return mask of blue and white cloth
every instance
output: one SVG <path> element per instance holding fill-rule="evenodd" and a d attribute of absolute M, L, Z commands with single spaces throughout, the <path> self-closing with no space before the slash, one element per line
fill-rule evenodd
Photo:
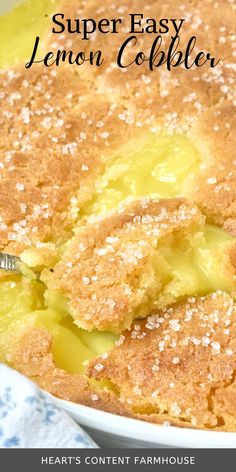
<path fill-rule="evenodd" d="M 94 448 L 98 447 L 93 441 L 71 417 L 51 403 L 35 384 L 17 372 L 0 363 L 0 448 Z"/>

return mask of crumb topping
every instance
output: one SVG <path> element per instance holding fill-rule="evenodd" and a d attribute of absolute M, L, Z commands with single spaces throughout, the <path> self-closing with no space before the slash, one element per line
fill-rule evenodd
<path fill-rule="evenodd" d="M 224 292 L 218 291 L 205 297 L 189 298 L 186 301 L 160 311 L 132 326 L 131 330 L 124 333 L 121 341 L 108 354 L 107 358 L 102 360 L 103 369 L 99 370 L 95 368 L 100 359 L 91 360 L 88 368 L 89 374 L 97 379 L 105 378 L 111 380 L 120 392 L 123 403 L 132 404 L 132 409 L 138 415 L 146 415 L 151 419 L 153 415 L 160 419 L 168 415 L 170 423 L 178 418 L 178 423 L 184 425 L 191 424 L 196 427 L 216 428 L 220 427 L 235 431 L 236 426 L 235 417 L 235 396 L 236 342 L 234 334 L 236 321 L 236 309 L 234 299 Z M 178 319 L 179 330 L 174 329 Z M 191 309 L 192 315 L 191 319 L 187 316 Z M 225 332 L 225 325 L 229 326 L 229 330 Z M 138 336 L 133 334 L 139 332 Z"/>
<path fill-rule="evenodd" d="M 120 333 L 125 327 L 129 327 L 133 318 L 146 316 L 149 310 L 153 309 L 158 299 L 158 293 L 166 283 L 162 275 L 162 268 L 165 264 L 158 245 L 166 238 L 176 238 L 176 242 L 185 239 L 187 233 L 191 234 L 201 230 L 204 219 L 196 207 L 184 199 L 168 200 L 141 200 L 124 207 L 107 217 L 98 217 L 77 229 L 76 236 L 72 239 L 60 261 L 53 267 L 53 273 L 48 270 L 43 271 L 42 279 L 49 289 L 65 295 L 68 300 L 70 312 L 79 326 L 89 330 L 93 329 L 106 330 Z M 177 320 L 170 320 L 172 329 L 178 331 L 180 327 Z M 134 331 L 135 336 L 140 336 L 139 331 Z M 155 264 L 160 266 L 155 271 Z M 83 251 L 79 250 L 82 243 Z"/>

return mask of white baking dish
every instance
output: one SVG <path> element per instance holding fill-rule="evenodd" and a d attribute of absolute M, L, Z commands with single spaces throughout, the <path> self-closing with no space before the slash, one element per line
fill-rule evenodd
<path fill-rule="evenodd" d="M 67 401 L 61 400 L 51 395 L 47 394 L 56 405 L 65 410 L 81 425 L 86 428 L 100 446 L 115 447 L 134 447 L 132 448 L 145 447 L 153 448 L 164 447 L 197 448 L 236 448 L 236 433 L 231 433 L 191 429 L 174 427 L 162 426 L 120 416 L 97 410 L 92 408 Z"/>

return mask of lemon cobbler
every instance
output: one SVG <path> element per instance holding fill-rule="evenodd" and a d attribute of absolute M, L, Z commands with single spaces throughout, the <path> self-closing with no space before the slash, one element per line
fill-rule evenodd
<path fill-rule="evenodd" d="M 182 31 L 183 41 L 196 33 L 199 49 L 215 48 L 221 60 L 217 67 L 146 71 L 145 66 L 120 69 L 114 64 L 118 45 L 128 36 L 126 21 L 131 3 L 105 0 L 102 6 L 97 1 L 27 0 L 0 18 L 0 153 L 0 251 L 20 256 L 19 273 L 0 272 L 0 360 L 15 368 L 58 397 L 115 413 L 161 424 L 229 431 L 236 431 L 236 167 L 235 145 L 236 116 L 234 4 L 229 0 L 222 0 L 218 6 L 213 0 L 132 2 L 132 9 L 142 11 L 144 16 L 186 18 L 188 25 Z M 63 11 L 66 18 L 109 18 L 118 12 L 124 24 L 109 43 L 104 34 L 96 32 L 96 47 L 106 51 L 106 61 L 99 69 L 85 64 L 80 68 L 65 65 L 48 68 L 38 64 L 27 70 L 24 65 L 29 56 L 36 30 L 50 49 L 81 47 L 79 36 L 67 33 L 56 36 L 51 33 L 50 18 L 54 11 Z M 137 47 L 149 48 L 151 39 L 140 37 Z M 89 48 L 89 42 L 83 41 L 83 49 Z"/>

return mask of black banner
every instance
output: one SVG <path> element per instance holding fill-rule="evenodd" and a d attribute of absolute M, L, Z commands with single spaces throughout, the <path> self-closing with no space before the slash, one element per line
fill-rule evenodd
<path fill-rule="evenodd" d="M 171 470 L 200 472 L 205 471 L 209 472 L 214 471 L 226 471 L 228 472 L 235 471 L 236 449 L 159 449 L 154 450 L 140 449 L 54 449 L 1 449 L 0 456 L 1 470 L 5 472 L 19 469 L 27 472 L 68 471 L 92 471 L 99 472 L 112 470 L 125 472 L 142 471 L 149 472 L 163 470 L 167 472 Z"/>

